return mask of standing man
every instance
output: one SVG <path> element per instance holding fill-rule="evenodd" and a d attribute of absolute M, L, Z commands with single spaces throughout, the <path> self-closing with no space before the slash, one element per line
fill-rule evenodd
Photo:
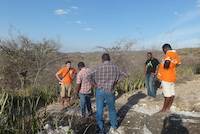
<path fill-rule="evenodd" d="M 79 62 L 78 65 L 78 69 L 80 70 L 77 75 L 77 82 L 76 82 L 77 84 L 76 93 L 79 93 L 80 101 L 81 113 L 82 117 L 85 117 L 86 115 L 86 109 L 87 107 L 88 116 L 92 115 L 91 98 L 90 100 L 91 96 L 90 93 L 91 95 L 92 86 L 90 82 L 87 77 L 88 77 L 89 72 L 90 74 L 90 69 L 85 67 L 85 66 L 84 62 Z"/>
<path fill-rule="evenodd" d="M 159 61 L 155 58 L 153 56 L 151 52 L 148 52 L 147 55 L 147 59 L 145 63 L 145 67 L 144 71 L 145 73 L 145 83 L 147 90 L 147 94 L 148 96 L 153 97 L 155 98 L 156 96 L 157 87 L 155 85 L 155 81 L 157 66 L 159 65 Z"/>
<path fill-rule="evenodd" d="M 160 63 L 158 73 L 158 77 L 161 81 L 161 84 L 163 92 L 164 98 L 165 98 L 164 102 L 163 107 L 160 112 L 166 112 L 170 111 L 170 107 L 171 107 L 174 100 L 175 95 L 175 91 L 176 73 L 176 67 L 181 64 L 179 56 L 175 50 L 172 50 L 172 48 L 170 44 L 164 44 L 162 47 L 162 49 L 165 55 L 162 60 L 161 65 Z"/>
<path fill-rule="evenodd" d="M 72 87 L 72 83 L 74 78 L 76 74 L 76 68 L 75 70 L 72 66 L 71 68 L 71 61 L 67 61 L 65 64 L 65 66 L 60 69 L 56 74 L 56 78 L 58 79 L 59 83 L 61 86 L 61 90 L 60 95 L 61 99 L 61 103 L 64 109 L 65 106 L 69 106 L 70 104 L 70 100 Z"/>
<path fill-rule="evenodd" d="M 104 53 L 102 56 L 102 63 L 93 70 L 88 77 L 93 86 L 96 87 L 96 106 L 97 110 L 96 114 L 96 118 L 99 129 L 99 133 L 103 134 L 105 133 L 103 117 L 104 105 L 105 102 L 108 107 L 109 111 L 109 117 L 111 126 L 110 133 L 118 133 L 116 129 L 117 129 L 118 125 L 117 121 L 117 117 L 115 105 L 115 101 L 114 88 L 117 83 L 122 77 L 122 76 L 126 76 L 126 74 L 119 70 L 119 68 L 110 61 L 110 57 L 108 53 Z"/>

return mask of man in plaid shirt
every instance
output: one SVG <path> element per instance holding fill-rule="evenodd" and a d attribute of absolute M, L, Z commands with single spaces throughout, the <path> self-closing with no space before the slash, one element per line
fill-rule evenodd
<path fill-rule="evenodd" d="M 110 62 L 110 58 L 109 54 L 106 53 L 102 55 L 102 61 L 103 63 L 96 67 L 88 76 L 89 79 L 92 84 L 96 89 L 96 109 L 97 107 L 96 117 L 97 123 L 100 130 L 99 133 L 100 133 L 104 134 L 105 132 L 103 121 L 103 116 L 104 102 L 105 104 L 105 101 L 108 106 L 109 111 L 109 115 L 111 126 L 110 132 L 113 133 L 117 133 L 117 117 L 115 105 L 115 101 L 114 88 L 118 81 L 124 76 L 126 76 L 126 74 L 121 71 L 120 70 L 117 66 Z"/>
<path fill-rule="evenodd" d="M 90 69 L 85 67 L 85 66 L 84 62 L 79 62 L 78 65 L 79 70 L 80 70 L 77 75 L 77 87 L 76 92 L 79 93 L 80 102 L 81 112 L 82 117 L 85 117 L 86 115 L 86 109 L 87 107 L 88 115 L 88 116 L 92 115 L 92 113 L 91 102 L 90 97 L 92 86 L 90 82 L 87 77 L 90 71 Z"/>

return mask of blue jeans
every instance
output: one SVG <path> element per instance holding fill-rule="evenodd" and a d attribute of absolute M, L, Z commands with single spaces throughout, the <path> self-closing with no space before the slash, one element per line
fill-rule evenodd
<path fill-rule="evenodd" d="M 154 75 L 150 74 L 146 74 L 146 78 L 145 83 L 147 90 L 147 92 L 148 96 L 155 97 L 156 97 L 156 93 L 157 89 L 155 85 L 155 79 Z"/>
<path fill-rule="evenodd" d="M 117 128 L 117 115 L 115 107 L 115 97 L 113 93 L 107 92 L 102 89 L 97 88 L 96 91 L 96 106 L 97 110 L 96 114 L 96 118 L 98 126 L 101 131 L 104 131 L 104 125 L 103 114 L 105 103 L 105 101 L 108 106 L 109 111 L 109 115 L 110 123 L 112 128 Z"/>
<path fill-rule="evenodd" d="M 90 95 L 86 94 L 79 93 L 80 101 L 80 103 L 81 113 L 84 118 L 86 114 L 86 107 L 88 112 L 90 115 L 92 113 L 91 100 Z"/>

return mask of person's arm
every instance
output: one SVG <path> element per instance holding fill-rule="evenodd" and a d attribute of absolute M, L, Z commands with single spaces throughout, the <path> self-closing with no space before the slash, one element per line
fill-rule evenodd
<path fill-rule="evenodd" d="M 180 57 L 177 53 L 176 56 L 177 62 L 176 67 L 177 67 L 182 64 L 181 63 Z"/>
<path fill-rule="evenodd" d="M 87 78 L 91 84 L 94 89 L 95 87 L 96 89 L 97 85 L 95 81 L 95 77 L 96 69 L 95 69 L 91 71 L 90 72 L 87 77 Z"/>
<path fill-rule="evenodd" d="M 158 78 L 158 73 L 160 64 L 159 64 L 156 66 L 155 77 Z"/>
<path fill-rule="evenodd" d="M 144 75 L 146 75 L 146 62 L 144 65 Z"/>
<path fill-rule="evenodd" d="M 119 74 L 115 82 L 115 85 L 120 81 L 130 76 L 125 72 L 121 70 L 120 71 L 118 67 L 117 66 L 117 71 L 119 71 L 118 74 Z"/>
<path fill-rule="evenodd" d="M 75 93 L 77 93 L 78 94 L 81 88 L 82 79 L 81 78 L 80 73 L 78 73 L 77 76 L 76 84 Z"/>
<path fill-rule="evenodd" d="M 120 71 L 120 77 L 118 81 L 127 77 L 129 77 L 129 76 L 126 72 L 122 71 Z"/>
<path fill-rule="evenodd" d="M 156 65 L 155 76 L 157 76 L 158 72 L 158 70 L 160 62 L 156 59 Z"/>
<path fill-rule="evenodd" d="M 58 71 L 55 76 L 56 76 L 57 80 L 60 82 L 62 82 L 62 79 L 58 76 L 62 73 L 62 69 Z"/>
<path fill-rule="evenodd" d="M 78 93 L 79 93 L 79 92 L 81 88 L 81 84 L 77 84 L 76 87 L 75 92 Z"/>
<path fill-rule="evenodd" d="M 77 70 L 75 69 L 73 69 L 73 73 L 72 78 L 73 80 L 77 75 Z"/>

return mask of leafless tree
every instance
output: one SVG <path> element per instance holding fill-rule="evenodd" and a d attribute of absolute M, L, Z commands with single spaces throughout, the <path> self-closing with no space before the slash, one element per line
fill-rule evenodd
<path fill-rule="evenodd" d="M 32 41 L 28 38 L 24 36 L 18 36 L 17 38 L 13 39 L 1 40 L 0 43 L 0 62 L 1 62 L 0 66 L 1 70 L 0 74 L 1 80 L 1 84 L 10 88 L 16 89 L 22 89 L 26 86 L 36 86 L 39 84 L 44 84 L 45 78 L 49 76 L 46 74 L 46 70 L 49 65 L 65 57 L 58 57 L 57 54 L 58 49 L 57 47 L 57 43 L 52 40 L 44 40 L 40 42 L 34 42 Z M 38 82 L 39 78 L 40 76 L 40 82 L 39 80 Z"/>
<path fill-rule="evenodd" d="M 109 48 L 104 47 L 100 46 L 96 47 L 100 49 L 101 49 L 106 52 L 110 54 L 112 58 L 112 61 L 116 64 L 121 68 L 125 70 L 125 71 L 129 70 L 127 65 L 131 64 L 130 63 L 130 61 L 129 57 L 131 56 L 128 56 L 131 51 L 133 50 L 133 46 L 134 48 L 136 44 L 136 41 L 128 40 L 118 40 L 120 41 L 116 41 L 113 43 L 113 47 Z"/>

